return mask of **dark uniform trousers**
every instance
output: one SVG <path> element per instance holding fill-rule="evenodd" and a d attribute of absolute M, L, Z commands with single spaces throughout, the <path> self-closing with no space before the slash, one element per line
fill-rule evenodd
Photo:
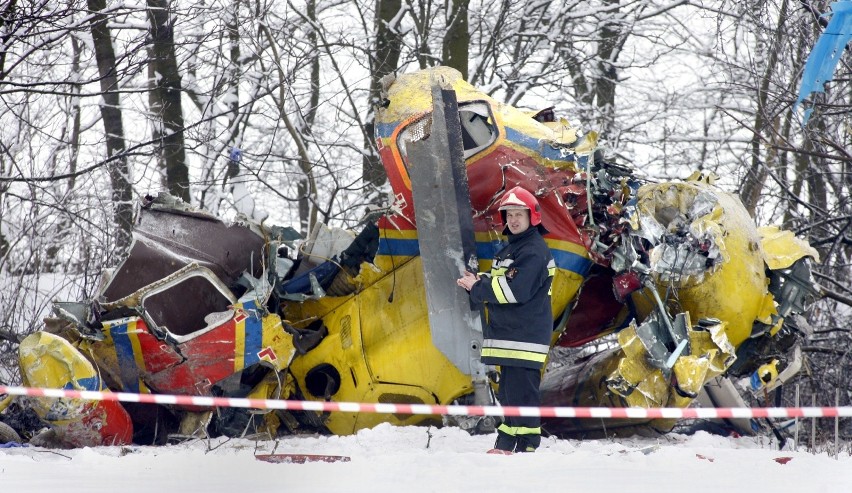
<path fill-rule="evenodd" d="M 540 392 L 541 370 L 512 366 L 502 366 L 501 371 L 497 397 L 502 406 L 521 406 L 540 407 Z M 537 416 L 507 416 L 498 429 L 498 437 L 494 447 L 501 450 L 524 452 L 533 451 L 539 447 L 541 439 L 541 418 Z"/>

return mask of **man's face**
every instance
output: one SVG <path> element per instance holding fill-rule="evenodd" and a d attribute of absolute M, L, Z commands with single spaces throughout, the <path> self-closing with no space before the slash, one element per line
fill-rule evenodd
<path fill-rule="evenodd" d="M 518 234 L 527 230 L 530 225 L 529 210 L 525 209 L 510 209 L 506 211 L 506 217 L 508 228 L 512 234 Z"/>

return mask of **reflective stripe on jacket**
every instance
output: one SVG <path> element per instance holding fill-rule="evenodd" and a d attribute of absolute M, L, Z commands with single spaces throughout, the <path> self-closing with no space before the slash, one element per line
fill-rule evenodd
<path fill-rule="evenodd" d="M 470 292 L 473 301 L 484 306 L 487 321 L 484 329 L 484 338 L 481 354 L 482 363 L 490 365 L 508 365 L 539 369 L 543 367 L 548 353 L 553 324 L 550 290 L 552 280 L 556 267 L 549 249 L 537 228 L 532 227 L 518 235 L 509 235 L 509 244 L 496 255 L 490 272 L 481 276 L 480 280 L 474 284 Z"/>

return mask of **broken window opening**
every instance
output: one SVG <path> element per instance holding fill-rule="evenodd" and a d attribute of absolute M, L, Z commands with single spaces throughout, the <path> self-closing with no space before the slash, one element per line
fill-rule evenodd
<path fill-rule="evenodd" d="M 465 160 L 489 147 L 497 140 L 498 132 L 488 103 L 481 101 L 463 103 L 459 104 L 459 115 L 461 126 L 461 134 Z M 408 142 L 414 142 L 426 139 L 430 136 L 432 121 L 432 115 L 430 113 L 411 123 L 398 134 L 397 145 L 405 167 L 407 171 L 411 165 L 408 158 L 406 146 Z"/>
<path fill-rule="evenodd" d="M 229 319 L 231 314 L 229 308 L 234 302 L 204 276 L 192 276 L 182 280 L 166 289 L 144 297 L 140 303 L 146 314 L 157 327 L 166 329 L 171 334 L 175 336 L 187 336 L 194 333 L 222 323 L 222 320 L 210 318 L 212 324 L 208 324 L 208 315 L 222 311 L 228 315 L 221 318 Z M 176 299 L 191 300 L 192 309 L 190 310 Z"/>
<path fill-rule="evenodd" d="M 496 127 L 493 122 L 489 105 L 483 102 L 475 102 L 461 105 L 460 104 L 459 113 L 461 123 L 464 152 L 464 158 L 466 159 L 483 150 L 496 141 L 497 135 Z"/>

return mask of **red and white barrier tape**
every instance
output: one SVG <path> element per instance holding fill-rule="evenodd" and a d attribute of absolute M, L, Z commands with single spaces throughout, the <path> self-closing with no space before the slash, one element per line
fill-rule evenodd
<path fill-rule="evenodd" d="M 0 386 L 0 394 L 53 398 L 66 398 L 205 407 L 226 407 L 304 411 L 428 415 L 485 416 L 539 416 L 547 418 L 620 418 L 624 419 L 689 418 L 819 418 L 852 417 L 852 407 L 746 408 L 615 408 L 593 407 L 521 407 L 370 403 L 305 401 L 155 394 L 145 394 L 22 387 Z"/>

